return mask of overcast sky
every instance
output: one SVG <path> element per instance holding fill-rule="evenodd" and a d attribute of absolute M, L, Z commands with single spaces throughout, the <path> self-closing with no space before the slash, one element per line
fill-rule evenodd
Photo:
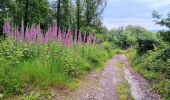
<path fill-rule="evenodd" d="M 135 25 L 140 25 L 150 30 L 157 30 L 164 29 L 158 25 L 156 25 L 153 23 L 152 12 L 153 11 L 155 10 L 160 12 L 160 13 L 164 14 L 168 13 L 168 9 L 170 13 L 170 0 L 108 0 L 107 6 L 104 12 L 103 17 L 103 22 L 106 27 L 110 29 L 113 28 L 117 28 L 115 27 L 130 25 L 128 24 Z"/>

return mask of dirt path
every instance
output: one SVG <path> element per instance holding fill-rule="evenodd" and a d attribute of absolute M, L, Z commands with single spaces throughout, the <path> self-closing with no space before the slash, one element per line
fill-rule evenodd
<path fill-rule="evenodd" d="M 79 88 L 75 91 L 70 93 L 70 92 L 66 94 L 58 94 L 58 97 L 56 96 L 55 100 L 119 100 L 119 93 L 117 92 L 117 88 L 120 82 L 125 82 L 124 75 L 123 77 L 123 72 L 121 67 L 119 67 L 119 63 L 122 63 L 122 60 L 120 55 L 117 55 L 106 64 L 106 66 L 103 71 L 94 71 L 88 74 L 87 76 Z M 127 84 L 127 81 L 126 82 Z M 64 96 L 61 96 L 62 95 Z"/>
<path fill-rule="evenodd" d="M 116 67 L 115 67 L 117 60 L 116 56 L 115 58 L 111 59 L 108 63 L 103 71 L 99 73 L 93 73 L 89 74 L 87 78 L 87 82 L 90 83 L 89 86 L 88 86 L 83 89 L 81 89 L 76 92 L 79 95 L 77 95 L 79 100 L 119 100 L 118 95 L 116 91 L 116 88 L 118 84 L 120 81 L 121 80 L 122 80 L 119 72 L 120 72 L 118 68 Z"/>
<path fill-rule="evenodd" d="M 125 55 L 121 54 L 123 55 L 117 55 L 106 64 L 106 66 L 103 71 L 98 71 L 96 72 L 94 71 L 88 74 L 84 81 L 82 82 L 81 87 L 79 87 L 76 91 L 67 93 L 68 94 L 57 94 L 59 95 L 54 97 L 56 97 L 55 100 L 132 100 L 131 93 L 132 93 L 133 98 L 136 100 L 160 100 L 160 96 L 156 94 L 151 92 L 150 90 L 148 82 L 142 77 L 138 74 L 133 71 L 130 67 L 126 67 L 128 66 L 128 61 L 125 56 Z M 119 85 L 123 83 L 124 84 L 126 85 L 123 85 L 123 88 Z M 124 67 L 121 66 L 124 65 Z"/>

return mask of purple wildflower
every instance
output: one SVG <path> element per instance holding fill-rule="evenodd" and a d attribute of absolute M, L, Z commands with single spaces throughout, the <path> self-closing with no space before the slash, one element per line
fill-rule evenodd
<path fill-rule="evenodd" d="M 7 34 L 8 38 L 10 35 L 10 28 L 11 28 L 9 19 L 7 18 L 4 24 L 3 28 L 3 32 Z"/>

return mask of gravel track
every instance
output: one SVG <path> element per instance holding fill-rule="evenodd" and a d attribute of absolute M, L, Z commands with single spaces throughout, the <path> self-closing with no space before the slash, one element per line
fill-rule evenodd
<path fill-rule="evenodd" d="M 131 94 L 135 100 L 161 100 L 160 96 L 157 94 L 151 91 L 151 90 L 147 81 L 140 75 L 132 70 L 132 68 L 128 67 L 128 61 L 123 53 L 122 55 L 121 55 L 116 55 L 113 59 L 109 60 L 105 67 L 103 71 L 95 71 L 91 72 L 87 75 L 85 79 L 81 85 L 78 89 L 72 92 L 67 92 L 63 94 L 59 93 L 56 97 L 55 95 L 55 100 L 119 100 L 119 94 L 118 94 L 116 89 L 120 82 L 125 82 L 130 85 Z M 117 63 L 118 63 L 125 66 L 124 67 L 120 67 Z M 130 100 L 132 99 L 127 99 Z"/>

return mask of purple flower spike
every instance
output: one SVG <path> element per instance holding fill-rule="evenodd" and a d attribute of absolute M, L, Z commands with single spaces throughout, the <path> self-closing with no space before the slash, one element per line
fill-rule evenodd
<path fill-rule="evenodd" d="M 10 37 L 10 28 L 11 28 L 9 19 L 7 18 L 4 24 L 3 28 L 3 32 L 7 34 L 8 37 Z"/>
<path fill-rule="evenodd" d="M 25 33 L 25 38 L 24 35 L 24 22 L 22 19 L 20 30 L 18 26 L 14 27 L 12 27 L 10 26 L 10 22 L 8 18 L 5 21 L 3 28 L 3 32 L 8 35 L 6 36 L 11 39 L 15 39 L 18 42 L 28 42 L 32 44 L 37 43 L 47 43 L 52 41 L 53 42 L 57 42 L 66 46 L 67 47 L 73 47 L 74 43 L 77 42 L 76 44 L 77 46 L 81 44 L 82 44 L 82 42 L 89 44 L 89 45 L 92 44 L 92 40 L 94 45 L 96 38 L 91 34 L 87 36 L 86 32 L 85 34 L 84 32 L 84 38 L 82 38 L 82 34 L 79 32 L 78 34 L 76 30 L 74 35 L 69 31 L 67 32 L 62 32 L 60 28 L 56 25 L 58 24 L 52 24 L 52 25 L 48 27 L 48 29 L 46 33 L 43 33 L 43 31 L 41 31 L 40 24 L 36 25 L 36 24 L 31 25 L 33 26 L 28 27 L 28 25 L 27 25 Z M 46 35 L 43 35 L 44 34 Z M 74 40 L 73 38 L 74 37 Z"/>

